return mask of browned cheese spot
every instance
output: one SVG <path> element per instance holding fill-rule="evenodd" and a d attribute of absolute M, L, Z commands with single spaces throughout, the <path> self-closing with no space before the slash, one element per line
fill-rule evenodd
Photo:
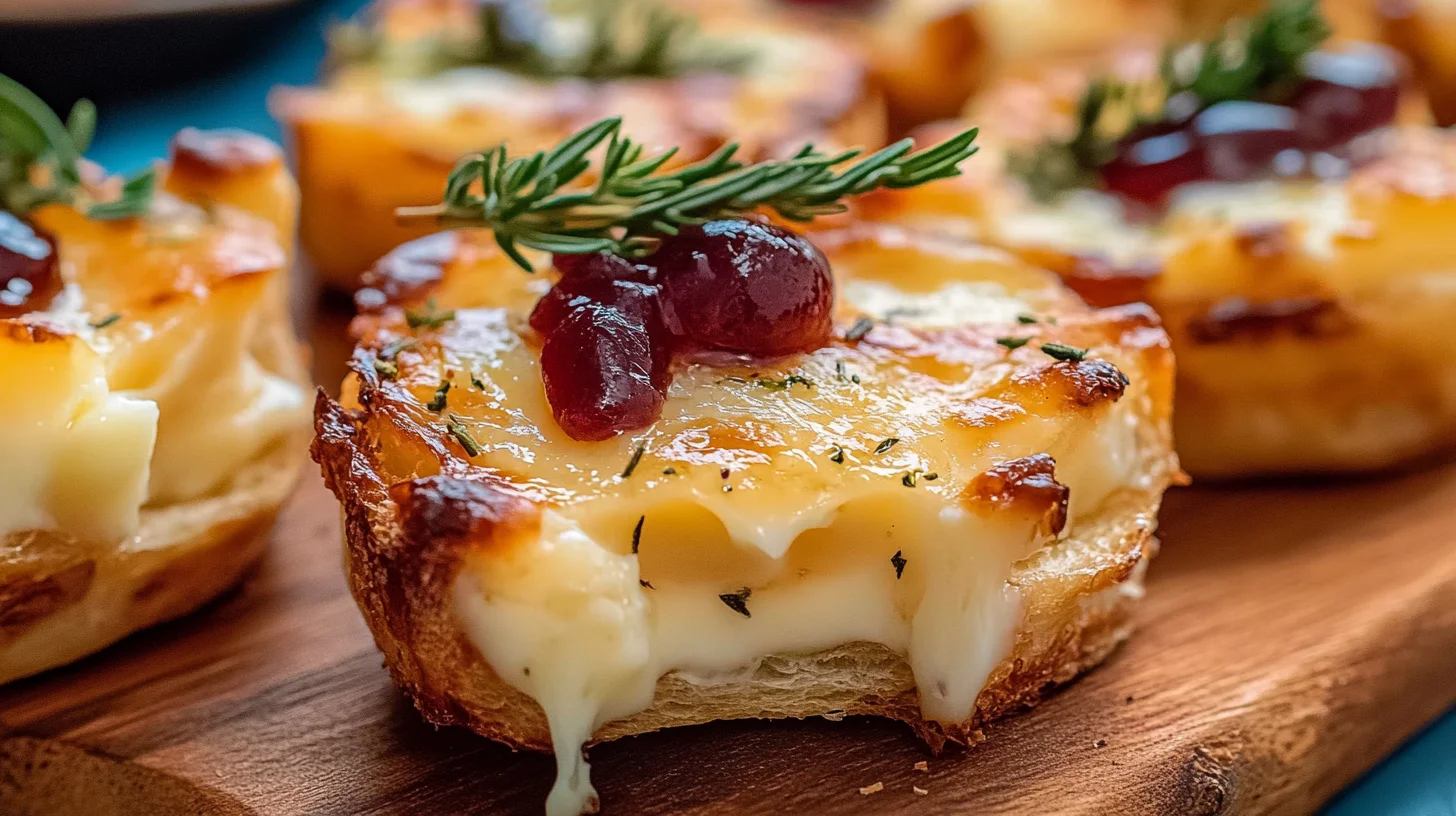
<path fill-rule="evenodd" d="M 360 278 L 363 286 L 355 295 L 356 306 L 363 312 L 376 311 L 387 305 L 407 302 L 419 299 L 442 279 L 445 266 L 457 258 L 460 241 L 454 232 L 442 232 L 411 241 L 400 246 L 379 260 Z"/>
<path fill-rule="evenodd" d="M 231 129 L 205 130 L 188 127 L 178 132 L 172 139 L 172 173 L 190 178 L 215 178 L 229 176 L 260 168 L 272 167 L 282 160 L 282 155 L 277 146 L 267 139 L 245 131 Z"/>
<path fill-rule="evenodd" d="M 1067 520 L 1069 488 L 1055 479 L 1055 461 L 1049 454 L 1041 453 L 1031 456 L 1005 461 L 974 477 L 962 493 L 962 501 L 978 512 L 1012 512 L 1023 513 L 1040 519 L 1049 533 L 1053 535 L 1060 533 Z"/>
<path fill-rule="evenodd" d="M 1323 298 L 1301 297 L 1256 303 L 1240 298 L 1229 298 L 1215 303 L 1202 315 L 1190 320 L 1187 327 L 1190 337 L 1196 342 L 1204 344 L 1267 340 L 1281 335 L 1312 339 L 1336 336 L 1354 329 L 1355 320 L 1337 301 Z"/>

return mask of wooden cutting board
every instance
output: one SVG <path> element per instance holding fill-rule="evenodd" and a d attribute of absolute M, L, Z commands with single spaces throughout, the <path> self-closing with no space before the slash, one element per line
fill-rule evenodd
<path fill-rule="evenodd" d="M 1170 495 L 1163 517 L 1164 552 L 1153 564 L 1138 634 L 1106 664 L 1032 712 L 991 727 L 986 745 L 933 758 L 901 725 L 865 719 L 717 724 L 631 738 L 591 750 L 592 771 L 608 814 L 1185 814 L 1309 812 L 1456 701 L 1456 463 L 1396 478 L 1238 489 L 1188 488 Z M 144 814 L 539 814 L 554 771 L 548 756 L 517 754 L 458 729 L 435 731 L 395 693 L 340 574 L 337 507 L 312 467 L 275 530 L 272 554 L 243 587 L 191 618 L 145 633 L 74 666 L 0 690 L 0 813 L 18 816 Z M 322 382 L 337 382 L 340 320 L 335 316 L 317 329 Z"/>

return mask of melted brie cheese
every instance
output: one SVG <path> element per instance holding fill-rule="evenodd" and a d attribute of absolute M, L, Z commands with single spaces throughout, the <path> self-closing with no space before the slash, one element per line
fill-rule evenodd
<path fill-rule="evenodd" d="M 84 539 L 114 541 L 135 533 L 145 496 L 158 416 L 156 404 L 109 391 L 101 356 L 81 339 L 42 327 L 33 330 L 16 325 L 0 327 L 0 369 L 14 386 L 0 389 L 0 447 L 8 460 L 0 472 L 0 541 L 12 533 L 36 529 L 61 529 Z"/>
<path fill-rule="evenodd" d="M 852 254 L 836 258 L 845 308 L 891 321 L 879 343 L 820 349 L 792 363 L 815 387 L 763 388 L 724 380 L 732 371 L 699 365 L 678 373 L 660 423 L 634 439 L 579 444 L 560 435 L 543 400 L 535 357 L 503 309 L 461 309 L 440 342 L 443 359 L 423 345 L 399 352 L 399 384 L 427 402 L 443 370 L 480 375 L 484 389 L 458 384 L 448 404 L 484 450 L 469 462 L 506 476 L 544 500 L 540 528 L 507 546 L 469 557 L 453 588 L 454 611 L 483 657 L 503 681 L 535 699 L 546 714 L 559 765 L 547 813 L 565 816 L 594 811 L 596 798 L 580 748 L 602 725 L 650 707 L 659 678 L 673 672 L 701 683 L 729 682 L 771 655 L 808 655 L 855 642 L 879 643 L 903 654 L 915 677 L 924 717 L 948 723 L 965 722 L 992 671 L 1009 653 L 1022 616 L 1022 600 L 1008 579 L 1016 562 L 1053 542 L 1039 519 L 1022 514 L 976 512 L 961 496 L 970 480 L 1000 461 L 1045 452 L 1055 457 L 1057 479 L 1070 488 L 1069 530 L 1098 510 L 1109 494 L 1162 476 L 1139 471 L 1146 458 L 1138 432 L 1145 394 L 1086 414 L 1034 416 L 982 434 L 962 412 L 979 397 L 1008 386 L 1014 368 L 998 346 L 984 355 L 949 345 L 911 348 L 918 330 L 958 332 L 979 321 L 999 325 L 1067 304 L 1044 273 L 1015 265 L 999 253 L 975 251 L 919 269 L 911 260 L 923 247 L 860 264 Z M 618 473 L 638 442 L 648 450 L 630 480 Z M 844 464 L 828 459 L 834 443 L 847 452 Z M 641 519 L 640 548 L 633 553 L 630 532 Z M 431 425 L 439 417 L 401 403 Z M 1032 365 L 1047 359 L 1025 348 Z M 742 597 L 741 612 L 723 598 Z M 891 556 L 906 559 L 899 576 Z M 877 453 L 881 439 L 900 441 Z"/>
<path fill-rule="evenodd" d="M 90 221 L 63 207 L 41 211 L 37 219 L 58 237 L 64 288 L 45 310 L 0 323 L 0 369 L 11 386 L 0 391 L 0 447 L 9 459 L 0 476 L 0 538 L 28 530 L 55 530 L 89 542 L 112 543 L 136 535 L 142 507 L 185 500 L 221 491 L 238 469 L 308 420 L 304 388 L 261 360 L 275 349 L 266 349 L 264 315 L 283 310 L 271 271 L 282 268 L 283 253 L 273 239 L 235 234 L 194 229 L 187 237 L 162 238 L 176 214 L 200 219 L 201 210 L 164 197 L 152 219 L 121 226 Z M 168 278 L 139 280 L 128 276 L 159 272 Z M 205 282 L 199 277 L 220 268 L 219 279 Z M 104 328 L 95 327 L 111 313 L 120 316 Z"/>

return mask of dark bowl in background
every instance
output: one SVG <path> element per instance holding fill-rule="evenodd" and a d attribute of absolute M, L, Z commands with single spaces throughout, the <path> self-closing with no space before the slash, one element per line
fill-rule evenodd
<path fill-rule="evenodd" d="M 0 71 L 26 85 L 63 114 L 77 98 L 88 97 L 104 107 L 108 101 L 145 96 L 171 84 L 230 69 L 275 28 L 285 27 L 303 12 L 301 0 L 252 0 L 242 3 L 222 1 L 183 11 L 159 11 L 106 18 L 43 20 L 35 19 L 13 20 L 0 11 Z"/>

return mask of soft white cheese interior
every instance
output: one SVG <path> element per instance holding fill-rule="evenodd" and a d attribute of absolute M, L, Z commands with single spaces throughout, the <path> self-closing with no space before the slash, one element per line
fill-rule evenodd
<path fill-rule="evenodd" d="M 539 536 L 468 564 L 454 585 L 455 611 L 465 630 L 501 679 L 539 702 L 549 722 L 559 773 L 546 810 L 553 816 L 594 812 L 596 798 L 580 748 L 602 724 L 650 707 L 659 677 L 675 671 L 708 681 L 735 676 L 771 654 L 811 654 L 857 641 L 882 644 L 904 655 L 915 676 L 924 716 L 948 723 L 968 718 L 991 672 L 1008 654 L 1022 615 L 1021 599 L 1008 581 L 1014 563 L 1050 543 L 1038 519 L 1024 515 L 975 512 L 944 479 L 906 489 L 895 472 L 882 481 L 849 483 L 826 489 L 785 458 L 747 471 L 773 499 L 744 506 L 716 484 L 671 494 L 674 499 L 608 508 L 578 505 L 545 511 Z M 1124 400 L 1082 434 L 1031 422 L 1003 441 L 1009 448 L 1049 452 L 1057 459 L 1057 479 L 1070 488 L 1070 531 L 1117 489 L 1140 484 L 1137 420 L 1131 400 Z M 841 294 L 862 309 L 907 324 L 934 326 L 1008 321 L 1035 308 L 992 284 L 949 283 L 937 290 L 910 294 L 885 285 L 863 282 L 848 284 Z M 644 522 L 638 554 L 593 537 L 602 513 L 616 516 L 611 527 L 627 529 L 640 513 Z M 745 590 L 743 615 L 720 597 Z M 897 551 L 906 561 L 901 576 L 890 559 Z"/>
<path fill-rule="evenodd" d="M 136 535 L 142 506 L 201 497 L 222 488 L 237 470 L 306 419 L 306 397 L 300 386 L 260 365 L 252 347 L 260 327 L 258 304 L 232 304 L 238 308 L 198 308 L 149 323 L 138 315 L 129 329 L 143 334 L 117 343 L 111 330 L 94 328 L 106 315 L 92 313 L 81 290 L 72 283 L 44 310 L 23 319 L 48 328 L 50 339 L 41 342 L 0 339 L 0 356 L 8 385 L 0 394 L 0 447 L 8 460 L 0 472 L 0 537 L 25 530 L 54 530 L 88 541 L 112 543 Z M 115 369 L 124 355 L 124 376 Z"/>

